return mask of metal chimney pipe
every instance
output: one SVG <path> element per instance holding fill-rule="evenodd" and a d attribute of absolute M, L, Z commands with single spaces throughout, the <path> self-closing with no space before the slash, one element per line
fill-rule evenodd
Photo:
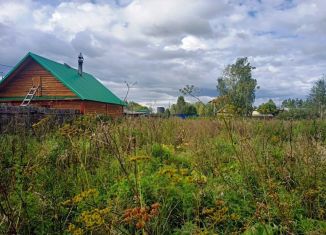
<path fill-rule="evenodd" d="M 78 75 L 81 76 L 82 76 L 83 68 L 83 63 L 84 59 L 82 55 L 82 53 L 80 53 L 78 57 Z"/>

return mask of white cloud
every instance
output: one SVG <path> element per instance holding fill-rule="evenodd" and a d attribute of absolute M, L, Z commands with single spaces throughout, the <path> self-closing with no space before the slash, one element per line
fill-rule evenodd
<path fill-rule="evenodd" d="M 180 41 L 182 41 L 182 45 L 179 47 L 181 48 L 188 51 L 192 51 L 202 49 L 207 49 L 207 45 L 198 38 L 193 36 L 186 36 Z"/>
<path fill-rule="evenodd" d="M 111 22 L 115 20 L 115 14 L 109 5 L 98 5 L 91 3 L 85 3 L 81 4 L 76 2 L 63 2 L 55 8 L 52 12 L 46 11 L 47 9 L 36 10 L 34 15 L 36 18 L 36 25 L 39 29 L 49 31 L 55 33 L 59 33 L 60 35 L 70 41 L 77 33 L 87 30 L 95 31 L 96 32 L 100 32 L 108 28 Z M 46 12 L 49 18 L 50 19 L 46 20 Z"/>
<path fill-rule="evenodd" d="M 325 39 L 326 35 L 326 0 L 295 0 L 291 1 L 279 0 L 254 1 L 248 0 L 163 0 L 128 0 L 120 4 L 115 4 L 116 1 L 65 1 L 0 0 L 0 63 L 13 65 L 29 50 L 59 61 L 64 61 L 72 65 L 76 65 L 76 56 L 81 50 L 85 55 L 85 69 L 99 77 L 121 97 L 125 91 L 123 81 L 137 81 L 137 86 L 130 92 L 130 98 L 143 103 L 156 103 L 167 105 L 176 99 L 179 94 L 178 90 L 187 84 L 193 84 L 201 88 L 204 99 L 208 99 L 216 94 L 216 80 L 226 65 L 234 62 L 237 57 L 248 56 L 252 64 L 258 68 L 253 73 L 261 88 L 257 93 L 257 102 L 271 98 L 279 100 L 289 96 L 305 97 L 313 82 L 325 73 L 326 61 Z"/>
<path fill-rule="evenodd" d="M 16 21 L 18 21 L 23 18 L 26 13 L 28 13 L 29 9 L 28 6 L 29 2 L 27 1 L 0 1 L 0 22 L 7 23 L 12 23 Z"/>

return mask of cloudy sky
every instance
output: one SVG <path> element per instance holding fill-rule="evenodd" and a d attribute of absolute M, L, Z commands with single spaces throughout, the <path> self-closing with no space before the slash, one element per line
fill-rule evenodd
<path fill-rule="evenodd" d="M 85 71 L 93 74 L 120 97 L 124 97 L 126 90 L 125 81 L 129 83 L 137 82 L 130 91 L 129 99 L 146 105 L 155 106 L 173 104 L 179 94 L 178 90 L 188 84 L 192 84 L 200 88 L 200 97 L 206 101 L 217 95 L 216 88 L 216 80 L 226 65 L 234 62 L 237 57 L 247 56 L 253 66 L 257 68 L 253 74 L 261 89 L 257 92 L 256 105 L 272 97 L 277 102 L 289 97 L 305 98 L 314 82 L 326 72 L 326 0 L 133 0 L 102 0 L 76 1 L 54 0 L 0 0 L 0 65 L 0 71 L 5 74 L 9 68 L 2 65 L 14 65 L 29 51 L 60 62 L 65 62 L 73 66 L 77 66 L 77 56 L 80 51 L 84 54 L 85 61 L 84 65 Z"/>

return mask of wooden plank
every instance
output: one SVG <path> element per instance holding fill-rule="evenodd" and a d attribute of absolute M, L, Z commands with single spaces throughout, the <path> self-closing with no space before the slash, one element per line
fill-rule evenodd
<path fill-rule="evenodd" d="M 123 115 L 123 106 L 111 104 L 107 104 L 98 102 L 89 101 L 85 101 L 85 114 L 101 114 L 110 116 L 114 116 L 114 117 Z"/>
<path fill-rule="evenodd" d="M 25 64 L 23 69 L 9 78 L 10 80 L 1 88 L 0 93 L 0 97 L 14 97 L 25 96 L 31 87 L 38 82 L 39 82 L 41 86 L 40 89 L 41 93 L 37 94 L 44 96 L 76 96 L 72 91 L 68 89 L 65 85 L 54 77 L 54 76 L 44 69 L 37 63 L 33 60 L 31 60 L 26 64 Z"/>
<path fill-rule="evenodd" d="M 81 113 L 86 114 L 100 114 L 115 117 L 123 116 L 123 106 L 111 104 L 107 104 L 103 103 L 90 101 L 72 100 L 66 100 L 40 101 L 34 100 L 36 101 L 32 101 L 31 105 L 35 107 L 44 107 L 56 109 L 70 109 L 79 110 Z M 17 106 L 21 103 L 17 101 L 16 102 L 11 101 L 5 103 L 9 103 L 13 106 Z"/>

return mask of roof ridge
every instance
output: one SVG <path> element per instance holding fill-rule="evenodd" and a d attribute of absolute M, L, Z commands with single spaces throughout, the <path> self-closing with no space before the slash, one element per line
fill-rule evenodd
<path fill-rule="evenodd" d="M 62 65 L 63 64 L 58 62 L 47 58 L 31 52 L 28 52 L 28 55 L 33 56 L 31 57 L 36 56 L 49 61 Z"/>
<path fill-rule="evenodd" d="M 66 63 L 65 62 L 61 63 L 54 60 L 52 60 L 43 56 L 41 56 L 32 52 L 28 52 L 28 54 L 27 55 L 40 57 L 41 58 L 52 62 L 62 66 L 65 66 Z M 74 67 L 72 67 L 69 63 L 69 65 L 68 69 L 72 69 L 73 70 L 78 71 L 78 69 Z M 83 71 L 83 74 L 91 75 L 92 74 Z"/>

